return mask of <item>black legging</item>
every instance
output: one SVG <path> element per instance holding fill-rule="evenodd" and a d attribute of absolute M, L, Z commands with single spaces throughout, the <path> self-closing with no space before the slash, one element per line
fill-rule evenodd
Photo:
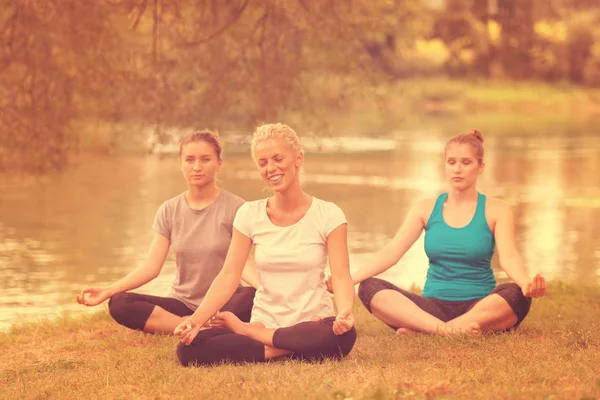
<path fill-rule="evenodd" d="M 179 300 L 172 298 L 161 297 L 128 292 L 121 292 L 112 296 L 108 305 L 111 316 L 120 324 L 132 329 L 139 330 L 143 330 L 147 321 L 155 307 L 158 306 L 170 313 L 174 314 L 181 317 L 192 315 L 194 311 Z M 242 287 L 240 286 L 221 310 L 222 311 L 229 311 L 233 313 L 242 321 L 249 322 L 255 293 L 255 289 L 251 287 Z"/>
<path fill-rule="evenodd" d="M 340 359 L 350 353 L 357 337 L 355 327 L 342 335 L 335 335 L 332 328 L 335 317 L 329 317 L 317 322 L 303 322 L 296 325 L 277 329 L 273 336 L 273 347 L 293 352 L 292 358 L 314 361 L 326 359 Z M 177 349 L 177 355 L 182 365 L 186 366 L 190 364 L 207 365 L 212 365 L 227 361 L 235 363 L 248 362 L 265 362 L 265 345 L 262 343 L 243 335 L 236 334 L 224 328 L 214 328 L 200 331 L 193 341 L 189 346 L 179 342 Z"/>

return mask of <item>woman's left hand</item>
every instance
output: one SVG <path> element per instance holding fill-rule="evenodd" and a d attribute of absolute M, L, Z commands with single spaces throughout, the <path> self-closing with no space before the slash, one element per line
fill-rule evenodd
<path fill-rule="evenodd" d="M 531 281 L 526 284 L 521 288 L 524 296 L 529 297 L 536 298 L 544 296 L 546 289 L 546 283 L 544 278 L 538 273 Z"/>
<path fill-rule="evenodd" d="M 351 312 L 342 312 L 337 315 L 335 320 L 333 324 L 333 332 L 337 335 L 341 335 L 347 332 L 353 328 L 355 322 L 353 316 Z"/>

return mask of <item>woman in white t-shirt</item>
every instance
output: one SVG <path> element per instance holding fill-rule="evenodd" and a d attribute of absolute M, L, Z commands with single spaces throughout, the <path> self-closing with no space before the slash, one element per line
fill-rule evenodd
<path fill-rule="evenodd" d="M 271 124 L 258 127 L 252 139 L 252 154 L 262 178 L 274 192 L 273 197 L 245 203 L 236 214 L 231 244 L 222 270 L 214 281 L 197 310 L 177 327 L 174 332 L 181 340 L 177 352 L 181 364 L 213 364 L 228 360 L 234 362 L 258 362 L 285 355 L 303 359 L 341 358 L 350 352 L 356 339 L 352 310 L 355 294 L 350 276 L 347 243 L 347 223 L 342 210 L 334 204 L 311 196 L 304 192 L 299 181 L 300 168 L 304 161 L 303 151 L 296 134 L 290 127 L 280 124 Z M 218 312 L 236 288 L 252 246 L 255 246 L 254 258 L 259 282 L 249 323 L 241 322 L 232 312 Z M 337 310 L 337 316 L 323 280 L 327 258 L 330 266 Z M 211 328 L 202 330 L 202 326 L 210 319 Z"/>

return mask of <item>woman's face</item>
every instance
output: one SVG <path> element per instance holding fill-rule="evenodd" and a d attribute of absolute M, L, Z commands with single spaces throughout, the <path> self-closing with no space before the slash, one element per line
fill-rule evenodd
<path fill-rule="evenodd" d="M 446 178 L 453 189 L 464 190 L 476 184 L 477 179 L 479 174 L 483 171 L 484 165 L 479 163 L 475 155 L 475 151 L 471 145 L 466 144 L 450 143 L 446 149 L 445 160 L 445 172 Z"/>
<path fill-rule="evenodd" d="M 220 169 L 222 165 L 222 160 L 218 158 L 215 150 L 212 145 L 204 141 L 194 141 L 184 145 L 180 157 L 180 168 L 185 178 L 189 185 L 198 186 L 203 186 L 209 184 L 213 184 L 217 173 Z"/>
<path fill-rule="evenodd" d="M 292 149 L 285 139 L 281 138 L 270 138 L 258 142 L 255 146 L 254 153 L 261 177 L 276 192 L 282 192 L 288 189 L 292 184 L 299 183 L 299 168 L 303 162 L 303 154 Z"/>

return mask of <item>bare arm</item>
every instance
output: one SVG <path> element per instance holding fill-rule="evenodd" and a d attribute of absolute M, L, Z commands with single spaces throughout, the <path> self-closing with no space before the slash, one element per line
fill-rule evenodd
<path fill-rule="evenodd" d="M 528 283 L 531 279 L 527 273 L 522 259 L 516 247 L 515 234 L 515 225 L 513 212 L 507 204 L 503 203 L 497 204 L 498 210 L 498 215 L 495 227 L 494 234 L 497 248 L 499 256 L 500 266 L 515 283 L 521 287 Z"/>
<path fill-rule="evenodd" d="M 175 333 L 180 339 L 184 343 L 189 345 L 197 334 L 201 326 L 205 324 L 230 298 L 233 294 L 238 286 L 244 267 L 249 255 L 252 244 L 251 239 L 244 235 L 234 228 L 232 238 L 224 264 L 223 268 L 212 283 L 203 300 L 194 313 L 175 328 Z"/>
<path fill-rule="evenodd" d="M 352 274 L 352 279 L 354 284 L 358 284 L 367 279 L 383 272 L 395 265 L 420 236 L 424 228 L 424 222 L 422 216 L 422 210 L 424 203 L 422 202 L 412 207 L 400 228 L 392 240 L 378 252 L 376 254 L 371 262 Z"/>
<path fill-rule="evenodd" d="M 496 205 L 498 215 L 494 231 L 494 235 L 499 256 L 500 266 L 507 274 L 522 290 L 524 295 L 528 296 L 537 297 L 543 296 L 545 292 L 545 280 L 539 274 L 532 280 L 527 272 L 523 261 L 517 249 L 515 237 L 515 225 L 513 213 L 511 209 L 506 203 L 498 201 Z"/>
<path fill-rule="evenodd" d="M 157 277 L 159 275 L 168 254 L 170 243 L 169 239 L 158 233 L 154 233 L 154 235 L 147 257 L 144 263 L 132 271 L 127 275 L 107 288 L 112 295 L 116 293 L 131 290 L 143 285 Z"/>
<path fill-rule="evenodd" d="M 163 266 L 169 250 L 170 242 L 168 238 L 158 233 L 154 233 L 153 239 L 146 259 L 144 263 L 116 282 L 105 288 L 96 288 L 92 287 L 84 289 L 76 299 L 81 304 L 92 306 L 99 304 L 112 296 L 116 293 L 131 290 L 143 285 L 158 276 Z"/>
<path fill-rule="evenodd" d="M 347 224 L 342 224 L 331 232 L 327 239 L 328 255 L 332 278 L 332 284 L 335 295 L 334 298 L 338 312 L 338 314 L 347 315 L 352 313 L 355 298 L 354 287 L 350 274 L 348 249 L 347 242 Z"/>

